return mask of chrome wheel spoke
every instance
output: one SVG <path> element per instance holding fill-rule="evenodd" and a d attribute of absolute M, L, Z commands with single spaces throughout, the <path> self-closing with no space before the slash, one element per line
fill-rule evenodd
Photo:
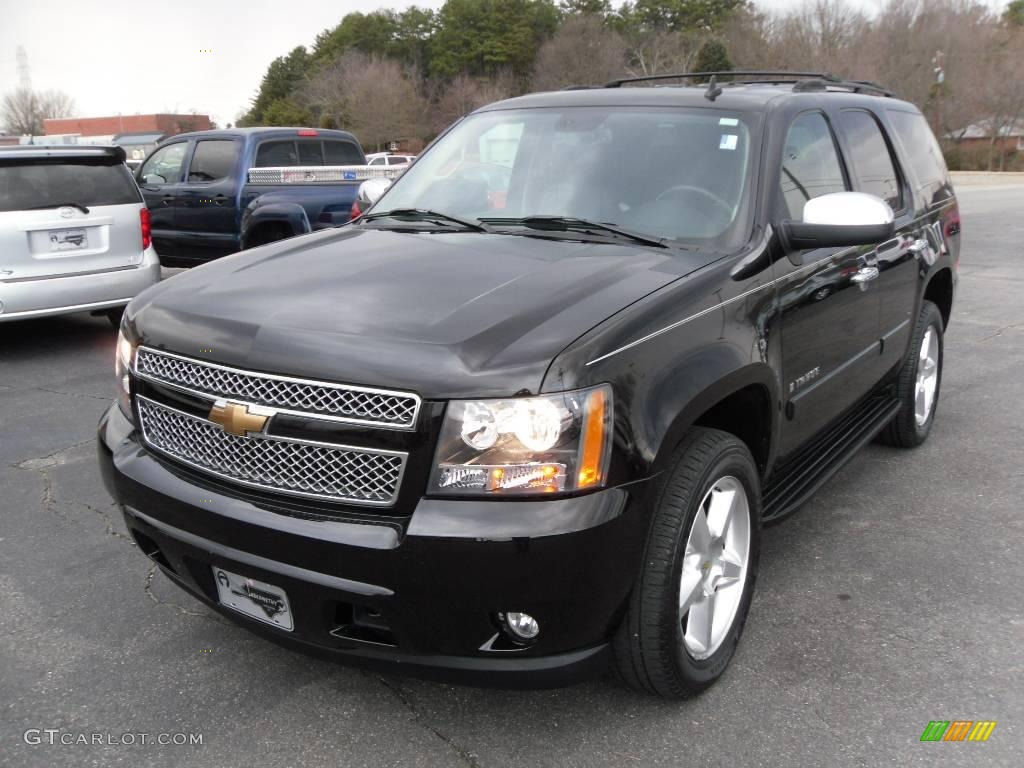
<path fill-rule="evenodd" d="M 738 493 L 736 490 L 721 490 L 713 487 L 710 494 L 710 501 L 707 516 L 707 524 L 712 538 L 723 539 L 727 534 L 735 507 Z"/>
<path fill-rule="evenodd" d="M 678 614 L 681 621 L 691 607 L 703 594 L 702 572 L 703 556 L 688 556 L 684 561 L 679 597 L 679 609 Z"/>
<path fill-rule="evenodd" d="M 711 543 L 711 536 L 708 525 L 708 521 L 703 508 L 698 510 L 693 522 L 687 544 L 686 555 L 697 554 L 706 555 L 709 551 Z"/>
<path fill-rule="evenodd" d="M 743 574 L 743 564 L 737 554 L 726 549 L 722 554 L 719 561 L 721 568 L 721 574 L 715 584 L 716 590 L 720 590 L 731 586 L 739 582 Z"/>
<path fill-rule="evenodd" d="M 693 604 L 689 611 L 686 632 L 686 639 L 695 649 L 700 654 L 708 654 L 712 646 L 716 595 L 712 594 Z"/>

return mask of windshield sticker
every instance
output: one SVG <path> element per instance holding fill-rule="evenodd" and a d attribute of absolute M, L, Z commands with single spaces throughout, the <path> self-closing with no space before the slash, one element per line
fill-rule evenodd
<path fill-rule="evenodd" d="M 734 150 L 737 148 L 738 136 L 733 134 L 722 134 L 720 142 L 720 149 L 725 150 Z"/>
<path fill-rule="evenodd" d="M 719 125 L 726 126 L 738 126 L 738 118 L 728 118 L 724 117 L 719 119 Z"/>

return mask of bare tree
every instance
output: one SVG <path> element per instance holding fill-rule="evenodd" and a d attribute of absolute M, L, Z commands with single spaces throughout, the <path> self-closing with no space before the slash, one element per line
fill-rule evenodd
<path fill-rule="evenodd" d="M 433 104 L 430 116 L 430 128 L 434 133 L 438 133 L 466 114 L 486 104 L 509 97 L 517 92 L 516 79 L 509 71 L 490 78 L 475 78 L 464 75 L 457 76 L 450 82 L 436 83 L 434 87 Z"/>
<path fill-rule="evenodd" d="M 24 88 L 20 88 L 4 96 L 0 112 L 0 120 L 7 131 L 13 134 L 41 135 L 44 130 L 44 119 L 70 116 L 74 110 L 74 102 L 67 94 L 55 90 L 39 92 Z"/>
<path fill-rule="evenodd" d="M 627 62 L 626 70 L 629 75 L 637 76 L 690 71 L 703 41 L 703 35 L 691 32 L 658 30 L 645 30 L 635 35 L 628 43 Z"/>
<path fill-rule="evenodd" d="M 626 45 L 621 35 L 606 26 L 601 17 L 592 15 L 570 16 L 559 28 L 553 37 L 543 44 L 539 51 L 531 84 L 534 90 L 552 90 L 572 85 L 600 84 L 623 74 L 625 63 Z"/>
<path fill-rule="evenodd" d="M 345 53 L 331 65 L 317 72 L 303 90 L 301 100 L 318 116 L 322 125 L 327 118 L 334 124 L 353 132 L 365 146 L 380 148 L 390 141 L 420 137 L 428 105 L 418 91 L 415 79 L 398 62 L 375 55 L 371 56 L 353 50 Z"/>

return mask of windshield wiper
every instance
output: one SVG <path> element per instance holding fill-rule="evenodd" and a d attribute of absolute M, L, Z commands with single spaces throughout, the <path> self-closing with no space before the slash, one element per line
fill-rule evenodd
<path fill-rule="evenodd" d="M 39 210 L 66 207 L 72 207 L 77 209 L 86 214 L 90 214 L 90 209 L 81 203 L 73 202 L 62 202 L 58 203 L 54 203 L 36 206 L 24 209 L 22 210 Z"/>
<path fill-rule="evenodd" d="M 553 215 L 534 215 L 521 218 L 485 218 L 480 220 L 487 224 L 507 226 L 522 226 L 532 229 L 546 231 L 575 232 L 612 235 L 646 245 L 664 248 L 668 248 L 663 239 L 638 233 L 619 227 L 612 223 L 594 222 L 578 218 Z"/>
<path fill-rule="evenodd" d="M 395 218 L 416 221 L 426 221 L 437 224 L 454 223 L 470 230 L 481 232 L 489 231 L 487 227 L 478 221 L 459 218 L 451 215 L 427 209 L 415 208 L 401 208 L 388 211 L 371 213 L 363 217 L 361 221 L 370 221 L 382 218 Z"/>

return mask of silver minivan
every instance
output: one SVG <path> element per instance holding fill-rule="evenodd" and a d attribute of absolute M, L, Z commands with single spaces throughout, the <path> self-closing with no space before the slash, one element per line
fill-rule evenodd
<path fill-rule="evenodd" d="M 0 321 L 88 311 L 107 314 L 115 324 L 126 304 L 139 292 L 160 280 L 160 263 L 152 245 L 149 214 L 136 184 L 125 164 L 125 153 L 121 147 L 89 146 L 0 146 Z"/>

